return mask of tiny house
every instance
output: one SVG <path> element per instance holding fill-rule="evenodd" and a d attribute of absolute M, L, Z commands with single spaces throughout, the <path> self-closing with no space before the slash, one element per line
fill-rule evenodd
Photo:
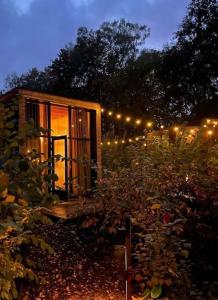
<path fill-rule="evenodd" d="M 20 88 L 16 88 L 1 96 L 0 101 L 9 104 L 16 96 L 19 100 L 18 121 L 18 126 L 19 130 L 24 128 L 26 122 L 32 120 L 34 127 L 47 129 L 47 133 L 35 138 L 28 138 L 22 152 L 27 153 L 34 149 L 39 153 L 42 161 L 50 161 L 53 168 L 53 172 L 58 175 L 58 180 L 53 183 L 52 191 L 66 195 L 82 193 L 90 190 L 94 185 L 101 172 L 101 106 L 97 103 L 73 99 L 24 89 Z M 57 154 L 65 158 L 58 161 L 54 158 Z"/>

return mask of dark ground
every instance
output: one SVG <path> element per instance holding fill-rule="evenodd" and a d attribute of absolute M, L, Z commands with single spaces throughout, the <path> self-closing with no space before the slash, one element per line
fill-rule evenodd
<path fill-rule="evenodd" d="M 97 253 L 93 241 L 89 242 L 88 234 L 85 241 L 78 237 L 78 233 L 75 231 L 76 225 L 64 223 L 55 223 L 51 225 L 40 225 L 39 231 L 47 242 L 52 246 L 55 251 L 53 255 L 44 254 L 40 251 L 36 252 L 33 257 L 34 261 L 40 261 L 41 265 L 41 271 L 37 272 L 48 282 L 43 285 L 29 284 L 24 285 L 23 292 L 23 300 L 38 300 L 42 299 L 51 300 L 105 300 L 114 299 L 125 300 L 125 282 L 123 274 L 123 267 L 122 262 L 114 258 L 112 244 L 106 251 L 103 248 L 101 253 L 98 248 Z"/>

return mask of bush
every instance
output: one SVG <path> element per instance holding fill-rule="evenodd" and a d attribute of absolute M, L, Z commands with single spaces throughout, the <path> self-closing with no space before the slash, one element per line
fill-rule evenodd
<path fill-rule="evenodd" d="M 106 227 L 115 232 L 126 214 L 131 214 L 133 229 L 133 264 L 135 268 L 134 283 L 135 291 L 149 296 L 153 288 L 160 291 L 159 285 L 163 294 L 170 287 L 171 293 L 177 287 L 177 295 L 171 296 L 180 300 L 179 293 L 184 297 L 189 297 L 192 283 L 198 280 L 196 274 L 206 272 L 202 268 L 210 270 L 211 279 L 215 280 L 217 276 L 217 266 L 211 262 L 216 260 L 215 255 L 218 249 L 217 240 L 217 226 L 213 226 L 218 222 L 217 204 L 218 188 L 218 146 L 216 142 L 210 143 L 202 142 L 200 136 L 196 138 L 189 144 L 184 136 L 180 136 L 173 144 L 167 141 L 154 140 L 145 147 L 142 141 L 126 147 L 104 149 L 104 156 L 110 164 L 105 171 L 105 177 L 99 183 L 99 196 L 103 199 L 107 216 Z M 209 252 L 211 256 L 207 256 L 205 251 Z"/>
<path fill-rule="evenodd" d="M 41 279 L 36 276 L 33 269 L 37 268 L 37 263 L 32 261 L 30 257 L 30 251 L 33 247 L 39 247 L 52 254 L 52 248 L 42 239 L 34 234 L 33 230 L 35 226 L 40 226 L 41 223 L 50 223 L 51 221 L 40 213 L 38 206 L 46 205 L 58 199 L 49 193 L 48 188 L 51 181 L 48 177 L 43 175 L 48 162 L 39 163 L 40 154 L 34 151 L 26 155 L 22 154 L 20 150 L 26 141 L 27 137 L 39 135 L 42 129 L 34 129 L 31 124 L 27 124 L 23 131 L 18 132 L 17 121 L 18 99 L 14 99 L 13 104 L 9 107 L 0 108 L 1 115 L 0 132 L 0 234 L 0 298 L 8 300 L 11 299 L 17 299 L 20 280 L 24 278 L 31 280 L 40 281 Z"/>

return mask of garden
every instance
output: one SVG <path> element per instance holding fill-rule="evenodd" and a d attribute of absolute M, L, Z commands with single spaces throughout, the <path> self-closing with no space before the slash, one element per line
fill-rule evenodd
<path fill-rule="evenodd" d="M 101 209 L 85 213 L 73 219 L 61 219 L 43 214 L 42 207 L 50 208 L 60 202 L 57 196 L 48 192 L 51 182 L 57 180 L 56 175 L 44 172 L 49 162 L 39 162 L 40 154 L 34 150 L 22 156 L 19 151 L 26 139 L 40 133 L 31 124 L 27 124 L 23 132 L 16 132 L 16 123 L 11 121 L 18 108 L 15 101 L 13 106 L 7 109 L 2 117 L 1 132 L 1 224 L 1 241 L 0 272 L 1 299 L 125 299 L 125 282 L 131 287 L 132 299 L 217 299 L 218 295 L 217 261 L 218 195 L 217 183 L 218 179 L 218 146 L 216 139 L 202 140 L 204 127 L 189 143 L 182 128 L 180 133 L 173 142 L 166 139 L 154 139 L 147 144 L 142 140 L 126 145 L 102 145 L 104 168 L 104 173 L 89 201 L 101 201 Z M 131 265 L 125 270 L 125 254 L 123 250 L 125 221 L 128 216 L 131 221 Z"/>
<path fill-rule="evenodd" d="M 218 15 L 217 0 L 190 0 L 184 17 L 167 45 L 149 47 L 150 27 L 137 21 L 146 20 L 155 25 L 157 15 L 163 17 L 156 39 L 162 38 L 163 29 L 171 18 L 181 14 L 176 8 L 183 1 L 166 1 L 166 12 L 162 6 L 164 1 L 132 1 L 131 5 L 120 1 L 121 15 L 114 10 L 111 16 L 121 16 L 118 20 L 105 21 L 99 26 L 95 8 L 88 18 L 93 27 L 79 27 L 71 42 L 60 50 L 54 59 L 55 29 L 58 23 L 58 40 L 61 35 L 59 29 L 59 17 L 73 20 L 77 27 L 76 14 L 69 16 L 62 10 L 67 2 L 67 14 L 72 6 L 82 19 L 81 7 L 85 7 L 85 17 L 95 1 L 63 1 L 63 7 L 58 2 L 58 19 L 45 0 L 37 7 L 34 0 L 29 5 L 37 11 L 41 7 L 47 18 L 24 16 L 20 11 L 15 28 L 21 23 L 22 30 L 34 24 L 34 30 L 38 30 L 35 20 L 42 22 L 46 40 L 36 41 L 42 35 L 31 31 L 31 40 L 24 43 L 25 34 L 20 34 L 20 44 L 16 44 L 15 34 L 8 44 L 16 55 L 2 62 L 5 67 L 13 62 L 12 70 L 26 73 L 12 73 L 7 76 L 4 87 L 0 92 L 0 300 L 153 300 L 218 300 L 218 144 L 218 66 Z M 12 1 L 0 1 L 0 6 L 6 12 L 0 22 L 6 20 L 7 15 L 11 17 L 6 26 L 10 35 L 14 27 L 8 26 L 16 16 Z M 51 44 L 53 58 L 42 70 L 43 59 L 47 45 Z M 143 15 L 144 9 L 139 10 L 142 3 L 154 14 L 154 21 Z M 21 67 L 20 58 L 25 66 L 30 57 L 29 66 L 40 63 L 28 71 Z M 123 15 L 131 19 L 135 11 L 137 23 L 126 21 Z M 102 14 L 104 18 L 106 9 L 101 4 Z M 78 182 L 82 176 L 83 185 Z M 53 27 L 49 33 L 49 24 Z"/>

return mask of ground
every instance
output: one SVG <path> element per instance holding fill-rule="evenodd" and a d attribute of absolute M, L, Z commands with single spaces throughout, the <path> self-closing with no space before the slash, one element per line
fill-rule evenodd
<path fill-rule="evenodd" d="M 42 299 L 51 300 L 105 300 L 114 299 L 125 300 L 125 282 L 122 268 L 124 267 L 113 257 L 113 248 L 96 253 L 95 247 L 90 243 L 81 242 L 78 237 L 76 230 L 75 224 L 67 222 L 58 222 L 51 225 L 42 225 L 39 230 L 47 242 L 52 245 L 55 251 L 55 255 L 43 255 L 40 251 L 34 254 L 34 258 L 41 261 L 41 270 L 38 274 L 42 276 L 48 283 L 39 286 L 27 284 L 23 289 L 24 300 L 38 300 Z"/>

